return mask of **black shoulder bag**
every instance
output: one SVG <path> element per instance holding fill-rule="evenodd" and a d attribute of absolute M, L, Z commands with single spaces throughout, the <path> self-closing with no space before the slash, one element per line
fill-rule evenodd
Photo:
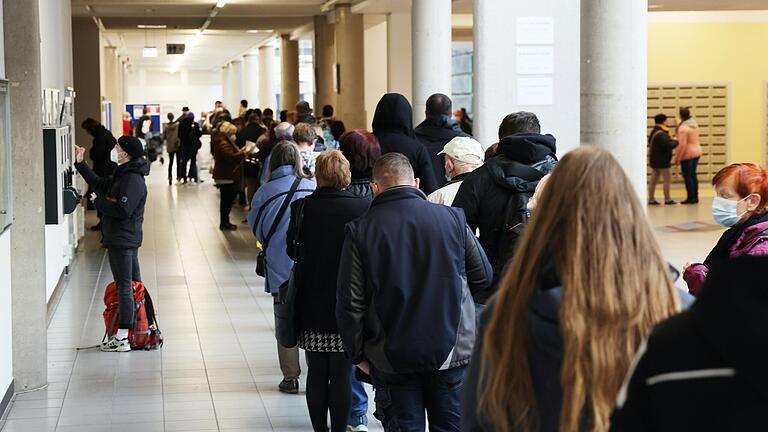
<path fill-rule="evenodd" d="M 287 348 L 294 348 L 298 343 L 298 335 L 295 322 L 295 299 L 297 290 L 296 283 L 298 251 L 301 242 L 300 238 L 303 219 L 303 212 L 304 202 L 302 199 L 297 206 L 296 219 L 296 233 L 294 242 L 290 247 L 294 249 L 293 255 L 296 259 L 293 266 L 288 280 L 279 287 L 279 294 L 273 305 L 273 309 L 275 324 L 275 336 L 279 344 Z"/>
<path fill-rule="evenodd" d="M 262 249 L 257 256 L 257 264 L 256 271 L 257 275 L 266 278 L 266 252 L 270 241 L 277 229 L 286 211 L 290 205 L 293 197 L 297 190 L 302 179 L 297 178 L 292 185 L 285 198 L 277 214 L 269 231 L 262 244 Z M 269 201 L 263 205 L 268 205 Z"/>

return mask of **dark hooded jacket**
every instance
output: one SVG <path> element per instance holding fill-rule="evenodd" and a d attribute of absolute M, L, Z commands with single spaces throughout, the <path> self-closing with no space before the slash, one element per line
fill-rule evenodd
<path fill-rule="evenodd" d="M 372 123 L 373 132 L 379 141 L 382 155 L 395 152 L 405 155 L 409 160 L 413 168 L 415 176 L 420 179 L 420 189 L 428 195 L 437 189 L 431 162 L 426 147 L 415 138 L 413 128 L 413 116 L 411 106 L 405 97 L 396 93 L 390 93 L 384 95 L 378 103 Z"/>
<path fill-rule="evenodd" d="M 265 128 L 260 125 L 256 122 L 250 122 L 247 126 L 238 132 L 237 133 L 236 143 L 235 143 L 238 148 L 243 148 L 248 140 L 255 144 L 262 135 L 266 132 Z"/>
<path fill-rule="evenodd" d="M 119 165 L 112 176 L 104 177 L 95 174 L 86 163 L 79 163 L 75 165 L 77 169 L 96 194 L 95 208 L 102 213 L 102 242 L 105 247 L 133 249 L 140 247 L 143 239 L 142 227 L 144 218 L 144 210 L 147 194 L 147 190 L 144 177 L 149 174 L 150 167 L 146 160 L 142 157 L 133 159 L 123 165 Z"/>
<path fill-rule="evenodd" d="M 438 115 L 436 116 L 429 116 L 420 124 L 414 130 L 415 136 L 427 149 L 431 161 L 436 183 L 438 188 L 443 187 L 447 182 L 445 175 L 445 165 L 442 156 L 438 154 L 443 150 L 444 146 L 455 137 L 468 137 L 469 135 L 463 132 L 458 122 L 446 115 Z"/>
<path fill-rule="evenodd" d="M 508 202 L 513 198 L 522 197 L 521 202 L 526 201 L 532 195 L 541 178 L 552 170 L 556 163 L 556 142 L 554 136 L 537 134 L 520 134 L 508 136 L 500 141 L 496 155 L 486 161 L 484 165 L 472 172 L 462 183 L 452 206 L 464 209 L 469 227 L 480 230 L 480 242 L 494 269 L 494 287 L 496 287 L 507 259 L 498 252 L 499 241 L 507 230 L 505 216 Z M 474 300 L 482 305 L 493 292 L 489 291 Z"/>
<path fill-rule="evenodd" d="M 768 404 L 768 302 L 764 270 L 768 264 L 768 257 L 743 257 L 735 259 L 727 266 L 719 266 L 710 273 L 696 302 L 688 311 L 664 321 L 653 330 L 646 344 L 641 347 L 627 381 L 619 394 L 617 408 L 612 417 L 611 431 L 731 431 L 764 430 Z"/>
<path fill-rule="evenodd" d="M 93 171 L 100 176 L 107 176 L 112 174 L 117 166 L 110 158 L 110 154 L 112 150 L 117 142 L 112 133 L 99 123 L 93 133 L 93 143 L 89 152 L 89 156 L 93 163 Z"/>

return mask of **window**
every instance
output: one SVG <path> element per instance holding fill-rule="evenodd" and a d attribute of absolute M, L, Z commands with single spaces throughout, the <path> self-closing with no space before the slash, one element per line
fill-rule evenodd
<path fill-rule="evenodd" d="M 12 223 L 12 205 L 11 182 L 11 163 L 10 128 L 9 89 L 7 80 L 0 80 L 0 233 L 4 232 Z"/>

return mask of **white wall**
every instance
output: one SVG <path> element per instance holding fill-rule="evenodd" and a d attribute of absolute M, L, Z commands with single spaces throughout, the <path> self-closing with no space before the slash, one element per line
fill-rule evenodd
<path fill-rule="evenodd" d="M 13 379 L 12 358 L 12 340 L 11 305 L 12 301 L 11 296 L 11 277 L 10 275 L 11 247 L 10 243 L 11 231 L 10 229 L 5 232 L 0 234 L 0 399 L 4 396 Z M 5 78 L 4 49 L 4 38 L 0 38 L 0 78 Z M 0 34 L 3 34 L 2 0 L 0 0 Z"/>
<path fill-rule="evenodd" d="M 383 66 L 387 64 L 387 48 L 388 44 L 387 37 L 387 19 L 386 15 L 365 14 L 364 19 L 364 91 L 365 107 L 367 115 L 367 126 L 370 131 L 377 103 L 388 90 L 388 68 Z"/>
<path fill-rule="evenodd" d="M 39 11 L 41 34 L 41 75 L 43 88 L 57 88 L 63 92 L 66 87 L 73 85 L 72 50 L 71 7 L 69 0 L 39 0 Z"/>
<path fill-rule="evenodd" d="M 125 104 L 140 103 L 160 103 L 163 110 L 172 110 L 177 116 L 182 106 L 189 106 L 190 110 L 195 113 L 197 119 L 202 111 L 209 111 L 213 108 L 215 100 L 223 100 L 222 90 L 221 71 L 213 71 L 190 70 L 186 73 L 169 74 L 165 71 L 136 69 L 132 72 L 126 72 L 125 79 L 125 86 L 126 90 L 125 99 Z"/>

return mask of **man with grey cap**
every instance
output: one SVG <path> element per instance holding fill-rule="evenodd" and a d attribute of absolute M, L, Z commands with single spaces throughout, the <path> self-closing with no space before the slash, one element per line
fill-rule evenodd
<path fill-rule="evenodd" d="M 474 139 L 469 137 L 455 137 L 445 145 L 443 149 L 438 155 L 444 155 L 444 164 L 446 176 L 448 183 L 428 196 L 428 200 L 433 203 L 451 206 L 462 182 L 470 173 L 483 164 L 484 160 L 484 151 L 480 143 Z"/>

